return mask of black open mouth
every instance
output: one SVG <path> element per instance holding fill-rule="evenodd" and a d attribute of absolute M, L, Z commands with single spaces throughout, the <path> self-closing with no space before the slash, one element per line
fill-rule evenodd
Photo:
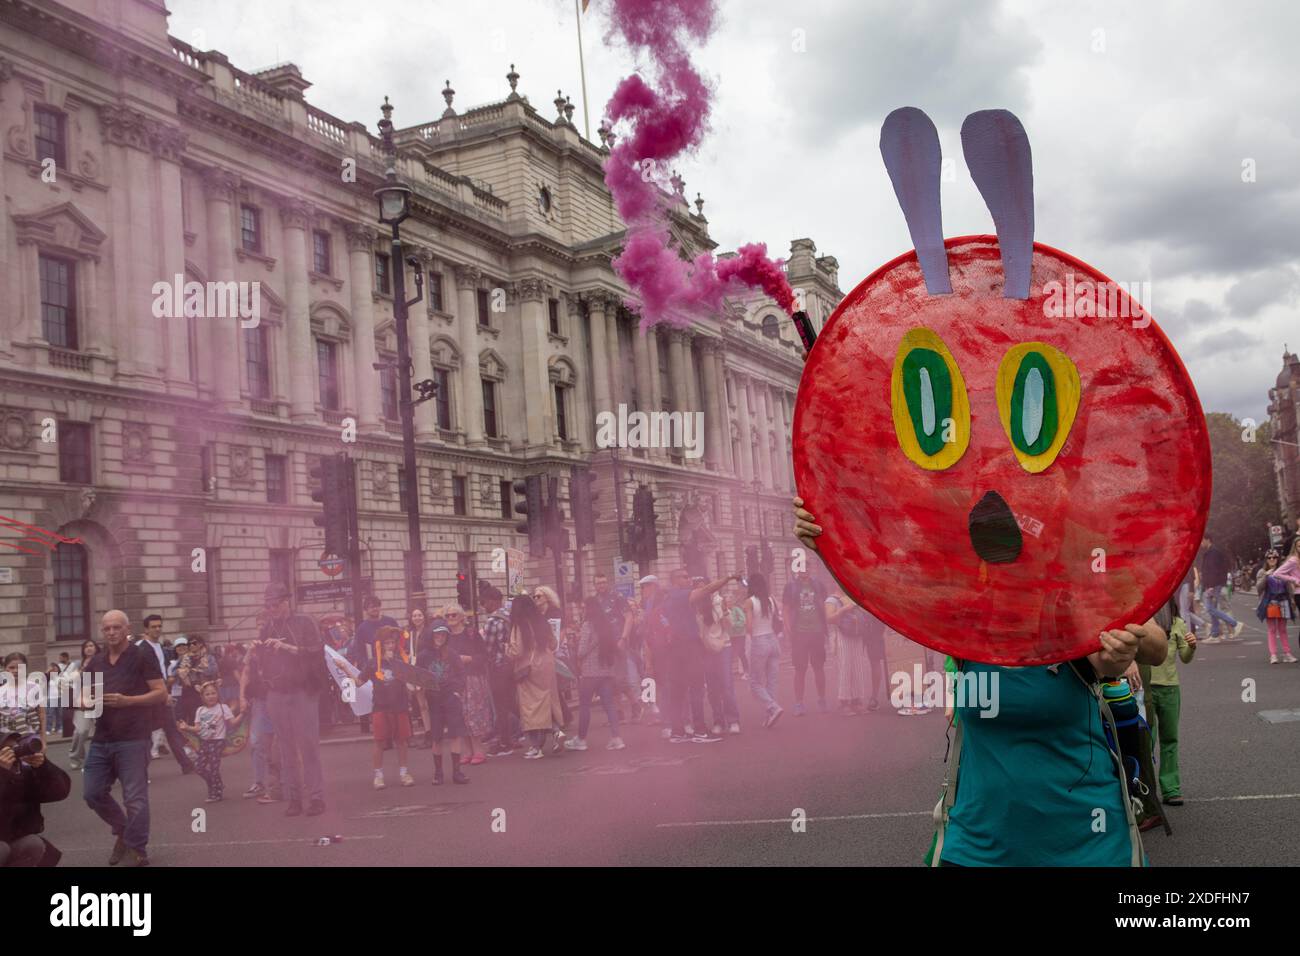
<path fill-rule="evenodd" d="M 1005 501 L 997 492 L 988 491 L 971 510 L 969 516 L 969 534 L 972 545 L 979 558 L 988 563 L 1010 563 L 1017 559 L 1023 547 L 1023 538 L 1013 513 Z"/>

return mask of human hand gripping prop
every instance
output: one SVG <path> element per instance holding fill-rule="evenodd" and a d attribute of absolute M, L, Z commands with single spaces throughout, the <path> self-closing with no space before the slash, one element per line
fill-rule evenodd
<path fill-rule="evenodd" d="M 1031 150 L 1019 120 L 1003 110 L 968 115 L 960 132 L 967 166 L 994 219 L 997 234 L 942 239 L 939 193 L 941 155 L 936 128 L 922 111 L 908 107 L 891 112 L 882 127 L 881 151 L 916 248 L 870 274 L 835 308 L 808 355 L 794 417 L 794 470 L 803 506 L 822 529 L 815 548 L 851 597 L 886 623 L 919 643 L 963 659 L 1006 665 L 1044 664 L 1077 658 L 1097 650 L 1100 632 L 1147 620 L 1176 588 L 1193 560 L 1204 529 L 1211 491 L 1209 442 L 1204 416 L 1190 378 L 1170 342 L 1141 305 L 1092 266 L 1034 240 Z"/>

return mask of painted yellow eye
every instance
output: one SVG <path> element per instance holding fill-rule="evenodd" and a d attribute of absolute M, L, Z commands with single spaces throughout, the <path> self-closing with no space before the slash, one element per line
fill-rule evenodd
<path fill-rule="evenodd" d="M 1051 465 L 1064 445 L 1077 413 L 1080 399 L 1080 379 L 1076 366 L 1066 355 L 1054 347 L 1041 342 L 1030 342 L 1013 346 L 1002 359 L 996 382 L 996 395 L 1000 418 L 1021 466 L 1029 473 L 1039 473 Z"/>
<path fill-rule="evenodd" d="M 905 334 L 898 348 L 891 381 L 891 405 L 897 440 L 905 456 L 926 470 L 948 469 L 962 457 L 970 442 L 970 407 L 965 384 L 957 364 L 939 336 L 929 329 L 915 328 Z"/>

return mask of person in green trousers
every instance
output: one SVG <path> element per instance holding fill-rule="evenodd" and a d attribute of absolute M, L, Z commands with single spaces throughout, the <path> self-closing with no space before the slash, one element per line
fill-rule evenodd
<path fill-rule="evenodd" d="M 1178 757 L 1178 728 L 1180 708 L 1180 690 L 1176 656 L 1185 664 L 1191 661 L 1195 652 L 1197 640 L 1180 617 L 1174 617 L 1169 633 L 1168 650 L 1162 665 L 1140 665 L 1141 678 L 1146 691 L 1146 717 L 1152 736 L 1158 739 L 1159 755 L 1158 781 L 1164 804 L 1180 807 L 1183 803 Z"/>

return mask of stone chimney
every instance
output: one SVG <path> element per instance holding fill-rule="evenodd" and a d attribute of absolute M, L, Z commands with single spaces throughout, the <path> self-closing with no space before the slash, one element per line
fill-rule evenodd
<path fill-rule="evenodd" d="M 289 98 L 300 101 L 304 100 L 304 93 L 312 84 L 304 79 L 299 68 L 294 63 L 283 63 L 252 74 L 270 87 Z"/>

